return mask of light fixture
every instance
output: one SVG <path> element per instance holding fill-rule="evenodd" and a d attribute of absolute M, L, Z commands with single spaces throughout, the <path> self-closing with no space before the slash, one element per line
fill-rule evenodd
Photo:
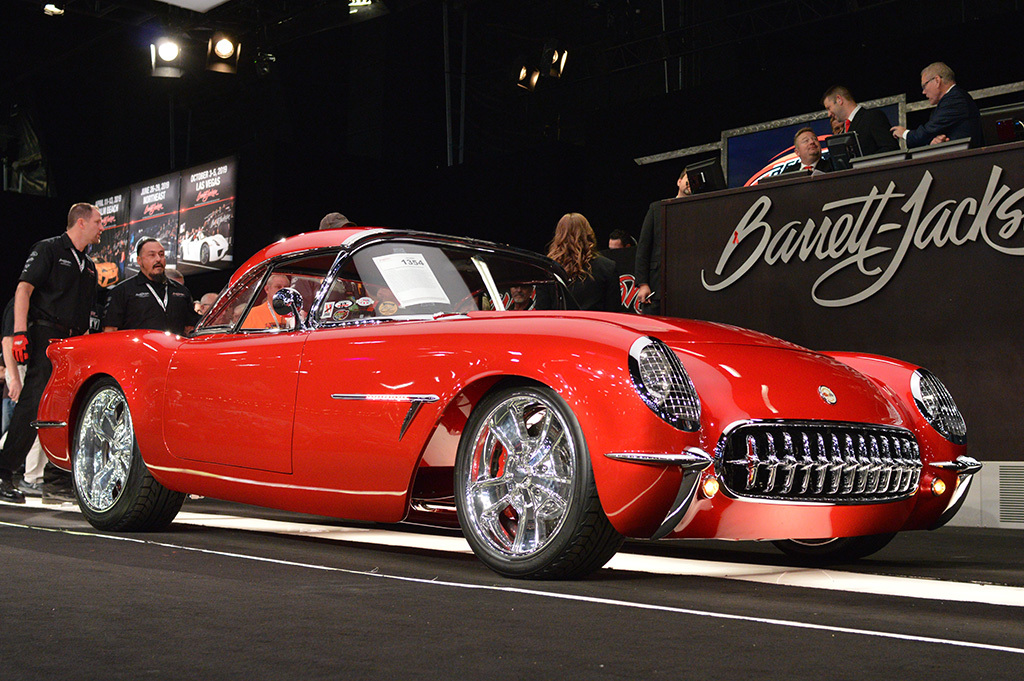
<path fill-rule="evenodd" d="M 271 70 L 272 66 L 276 61 L 276 57 L 271 53 L 262 50 L 258 50 L 254 62 L 257 74 L 261 78 L 268 76 Z"/>
<path fill-rule="evenodd" d="M 709 499 L 713 498 L 718 492 L 720 488 L 720 485 L 717 479 L 713 477 L 709 477 L 703 482 L 702 489 L 705 497 Z"/>
<path fill-rule="evenodd" d="M 354 14 L 358 12 L 360 8 L 366 8 L 372 5 L 373 0 L 349 0 L 348 4 L 349 6 L 349 13 Z"/>
<path fill-rule="evenodd" d="M 513 70 L 513 77 L 519 87 L 531 92 L 535 89 L 540 76 L 540 70 L 531 66 L 527 65 L 525 59 L 516 60 Z"/>
<path fill-rule="evenodd" d="M 46 3 L 43 7 L 44 14 L 51 16 L 62 16 L 65 12 L 65 3 L 62 2 L 58 3 Z"/>
<path fill-rule="evenodd" d="M 561 42 L 556 40 L 549 40 L 545 45 L 542 54 L 541 68 L 546 70 L 547 75 L 557 78 L 561 76 L 564 70 L 567 59 L 567 50 Z"/>
<path fill-rule="evenodd" d="M 213 34 L 208 43 L 207 66 L 208 70 L 224 73 L 236 73 L 241 45 L 233 36 L 221 31 L 213 32 Z"/>
<path fill-rule="evenodd" d="M 153 76 L 178 78 L 183 75 L 181 47 L 177 41 L 168 37 L 161 37 L 151 44 L 151 63 Z"/>

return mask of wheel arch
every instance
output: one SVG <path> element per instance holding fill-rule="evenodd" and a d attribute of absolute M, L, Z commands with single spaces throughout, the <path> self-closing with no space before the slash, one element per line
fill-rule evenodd
<path fill-rule="evenodd" d="M 448 401 L 438 414 L 432 433 L 414 469 L 408 501 L 407 517 L 411 520 L 446 526 L 457 526 L 454 503 L 454 466 L 459 443 L 471 413 L 481 401 L 497 391 L 516 386 L 541 386 L 552 387 L 534 377 L 510 374 L 492 374 L 478 377 L 464 384 Z"/>

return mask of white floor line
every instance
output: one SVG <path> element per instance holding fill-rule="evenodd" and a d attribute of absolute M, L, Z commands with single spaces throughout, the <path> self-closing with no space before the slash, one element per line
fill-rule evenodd
<path fill-rule="evenodd" d="M 858 593 L 1016 607 L 1024 607 L 1024 588 L 933 579 L 871 575 L 823 569 L 786 567 L 634 554 L 620 551 L 607 565 L 608 569 L 667 575 L 720 578 L 750 582 Z M 329 526 L 312 523 L 273 520 L 218 514 L 181 511 L 175 519 L 176 523 L 215 528 L 299 536 L 312 536 L 322 539 L 374 545 L 421 549 L 455 553 L 472 553 L 465 538 L 367 528 Z M 79 512 L 76 505 L 43 506 L 38 498 L 28 498 L 28 505 L 50 510 Z"/>

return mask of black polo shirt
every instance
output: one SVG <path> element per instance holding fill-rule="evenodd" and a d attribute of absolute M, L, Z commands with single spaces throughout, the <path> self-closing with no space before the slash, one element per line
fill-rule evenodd
<path fill-rule="evenodd" d="M 24 266 L 20 279 L 34 286 L 28 313 L 28 323 L 39 322 L 55 326 L 67 335 L 79 335 L 88 332 L 90 316 L 97 294 L 97 275 L 95 265 L 86 254 L 77 250 L 66 232 L 59 236 L 43 240 L 35 244 Z"/>
<path fill-rule="evenodd" d="M 185 286 L 168 279 L 161 283 L 152 282 L 144 274 L 140 273 L 119 284 L 110 290 L 103 322 L 103 327 L 115 327 L 119 329 L 149 329 L 167 331 L 181 335 L 185 333 L 185 326 L 194 326 L 200 317 L 195 311 L 191 294 Z M 163 304 L 166 300 L 166 310 Z"/>

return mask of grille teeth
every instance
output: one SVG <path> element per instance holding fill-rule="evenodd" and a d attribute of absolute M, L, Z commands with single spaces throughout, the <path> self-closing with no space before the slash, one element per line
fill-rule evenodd
<path fill-rule="evenodd" d="M 919 481 L 922 467 L 919 450 L 912 434 L 904 429 L 884 426 L 809 422 L 760 422 L 739 426 L 719 446 L 718 460 L 721 477 L 728 490 L 739 496 L 770 499 L 843 503 L 867 503 L 905 498 L 913 494 Z"/>

